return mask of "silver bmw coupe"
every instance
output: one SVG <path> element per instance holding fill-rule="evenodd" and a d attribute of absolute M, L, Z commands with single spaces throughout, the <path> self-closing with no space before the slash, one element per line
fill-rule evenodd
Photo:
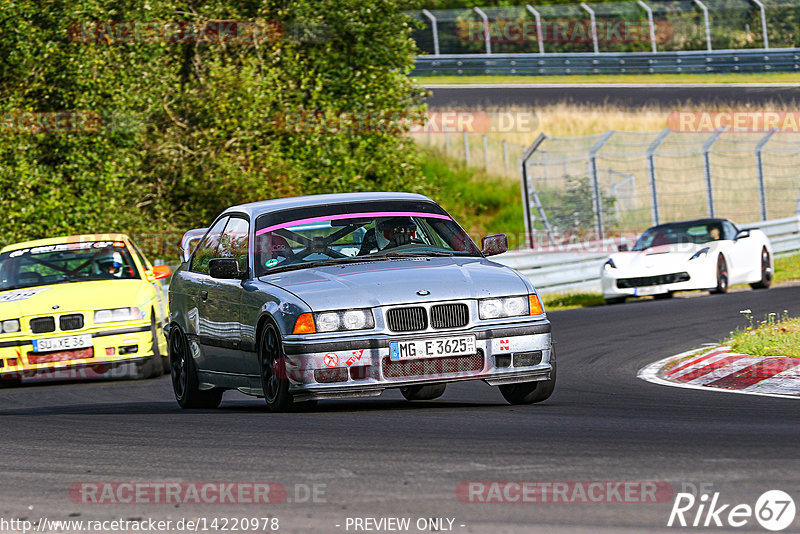
<path fill-rule="evenodd" d="M 312 404 L 319 399 L 375 396 L 397 387 L 407 400 L 430 400 L 441 396 L 450 382 L 477 380 L 499 387 L 504 398 L 513 405 L 540 402 L 551 396 L 556 380 L 556 364 L 551 341 L 551 327 L 534 287 L 515 271 L 485 258 L 507 251 L 506 235 L 485 236 L 480 250 L 465 232 L 437 203 L 422 195 L 399 193 L 356 193 L 277 199 L 231 207 L 217 217 L 187 260 L 176 271 L 169 287 L 170 319 L 167 329 L 172 381 L 176 399 L 182 408 L 212 408 L 218 406 L 226 389 L 264 398 L 272 411 L 285 411 Z"/>

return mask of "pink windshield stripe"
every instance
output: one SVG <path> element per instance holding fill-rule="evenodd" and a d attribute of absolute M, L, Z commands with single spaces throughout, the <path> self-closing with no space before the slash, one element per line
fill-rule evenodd
<path fill-rule="evenodd" d="M 445 215 L 419 212 L 368 212 L 364 213 L 342 214 L 309 218 L 279 224 L 262 229 L 256 232 L 256 236 L 273 231 L 299 225 L 335 220 L 350 219 L 369 217 L 423 217 L 447 220 L 452 220 L 449 216 Z"/>

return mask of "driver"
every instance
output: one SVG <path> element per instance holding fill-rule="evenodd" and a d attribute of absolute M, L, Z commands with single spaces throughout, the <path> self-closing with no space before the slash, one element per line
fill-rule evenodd
<path fill-rule="evenodd" d="M 117 278 L 120 278 L 122 274 L 123 260 L 121 253 L 117 252 L 107 251 L 102 254 L 96 261 L 99 271 L 103 274 L 107 274 Z"/>
<path fill-rule="evenodd" d="M 376 219 L 375 227 L 368 230 L 365 235 L 358 256 L 368 255 L 374 251 L 381 251 L 392 248 L 398 247 L 412 243 L 412 240 L 416 237 L 417 225 L 410 217 L 393 217 L 389 218 Z"/>
<path fill-rule="evenodd" d="M 417 226 L 410 217 L 394 217 L 377 221 L 376 226 L 376 239 L 379 250 L 398 247 L 410 244 L 416 236 Z"/>

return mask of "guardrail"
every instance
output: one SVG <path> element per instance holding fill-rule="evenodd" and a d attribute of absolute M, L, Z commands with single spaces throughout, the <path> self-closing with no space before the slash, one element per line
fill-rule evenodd
<path fill-rule="evenodd" d="M 744 72 L 800 72 L 800 48 L 775 49 L 658 52 L 518 54 L 456 54 L 432 56 L 418 56 L 412 75 L 530 75 L 609 74 Z"/>
<path fill-rule="evenodd" d="M 601 292 L 600 274 L 602 266 L 609 256 L 609 252 L 579 252 L 572 250 L 561 252 L 547 252 L 541 253 L 526 251 L 505 253 L 492 260 L 515 269 L 528 278 L 540 294 L 547 294 L 577 291 Z M 770 238 L 774 254 L 781 255 L 800 250 L 800 216 L 791 217 L 742 225 L 741 229 L 760 229 Z M 605 240 L 600 248 L 607 250 L 611 240 Z"/>

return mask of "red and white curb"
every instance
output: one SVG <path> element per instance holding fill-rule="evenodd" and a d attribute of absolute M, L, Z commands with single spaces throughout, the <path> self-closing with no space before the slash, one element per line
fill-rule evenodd
<path fill-rule="evenodd" d="M 787 398 L 800 398 L 800 358 L 776 357 L 761 357 L 730 352 L 730 347 L 717 347 L 691 351 L 667 358 L 646 366 L 637 373 L 638 378 L 657 384 L 690 389 L 699 389 Z"/>

